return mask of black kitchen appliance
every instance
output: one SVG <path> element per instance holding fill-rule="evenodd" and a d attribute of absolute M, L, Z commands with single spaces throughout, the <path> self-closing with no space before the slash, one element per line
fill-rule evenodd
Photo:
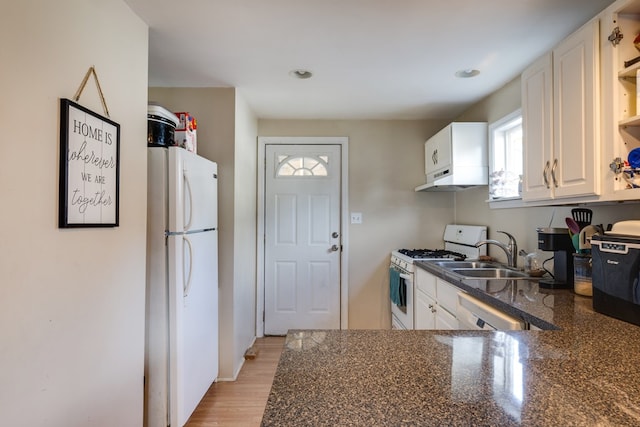
<path fill-rule="evenodd" d="M 592 267 L 593 305 L 594 311 L 635 324 L 640 326 L 640 221 L 625 221 L 627 226 L 632 222 L 638 223 L 638 232 L 633 231 L 633 227 L 616 227 L 619 223 L 614 225 L 613 230 L 602 235 L 594 235 L 591 240 L 593 265 Z M 623 231 L 633 234 L 617 234 L 616 229 Z"/>
<path fill-rule="evenodd" d="M 149 104 L 148 107 L 147 121 L 148 125 L 148 133 L 147 140 L 148 146 L 159 147 L 166 147 L 176 145 L 175 140 L 175 130 L 180 121 L 177 116 L 162 106 L 154 104 Z"/>
<path fill-rule="evenodd" d="M 554 251 L 554 256 L 553 279 L 540 280 L 539 285 L 542 288 L 572 288 L 574 277 L 573 254 L 575 250 L 567 228 L 537 228 L 538 238 L 538 249 L 545 251 Z"/>

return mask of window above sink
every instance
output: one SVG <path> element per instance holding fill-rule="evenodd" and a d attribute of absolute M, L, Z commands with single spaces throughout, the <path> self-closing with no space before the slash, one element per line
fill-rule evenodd
<path fill-rule="evenodd" d="M 521 198 L 523 166 L 522 113 L 519 109 L 489 125 L 489 156 L 490 160 L 489 171 L 489 201 L 497 201 L 507 199 L 512 200 Z"/>

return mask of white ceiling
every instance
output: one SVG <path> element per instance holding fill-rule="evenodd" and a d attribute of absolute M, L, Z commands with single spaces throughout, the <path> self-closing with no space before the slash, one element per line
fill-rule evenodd
<path fill-rule="evenodd" d="M 610 4 L 612 0 L 148 0 L 124 0 L 149 26 L 149 85 L 165 87 L 236 87 L 258 117 L 285 119 L 452 119 L 476 102 L 517 76 L 527 65 Z M 482 73 L 473 79 L 460 79 L 453 76 L 457 70 L 478 68 Z M 296 68 L 313 71 L 313 78 L 306 80 L 293 79 L 288 73 Z"/>

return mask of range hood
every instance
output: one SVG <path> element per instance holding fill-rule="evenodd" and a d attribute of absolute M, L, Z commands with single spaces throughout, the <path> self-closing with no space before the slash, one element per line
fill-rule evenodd
<path fill-rule="evenodd" d="M 452 192 L 464 190 L 469 188 L 476 187 L 481 184 L 456 185 L 437 182 L 431 182 L 433 183 L 428 183 L 415 187 L 414 191 L 419 192 Z"/>
<path fill-rule="evenodd" d="M 487 126 L 487 122 L 452 122 L 425 142 L 425 169 L 426 183 L 416 187 L 414 191 L 458 191 L 477 186 L 488 185 Z"/>

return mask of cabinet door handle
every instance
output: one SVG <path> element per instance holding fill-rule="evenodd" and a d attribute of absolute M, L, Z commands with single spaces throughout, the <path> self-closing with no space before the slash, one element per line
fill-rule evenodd
<path fill-rule="evenodd" d="M 557 188 L 558 186 L 558 184 L 555 173 L 558 164 L 558 160 L 556 159 L 554 159 L 554 161 L 553 165 L 551 169 L 551 174 L 554 186 Z"/>
<path fill-rule="evenodd" d="M 547 161 L 544 168 L 543 173 L 543 178 L 546 188 L 549 189 L 550 187 L 548 178 L 548 174 L 550 165 L 550 163 L 551 162 Z"/>

